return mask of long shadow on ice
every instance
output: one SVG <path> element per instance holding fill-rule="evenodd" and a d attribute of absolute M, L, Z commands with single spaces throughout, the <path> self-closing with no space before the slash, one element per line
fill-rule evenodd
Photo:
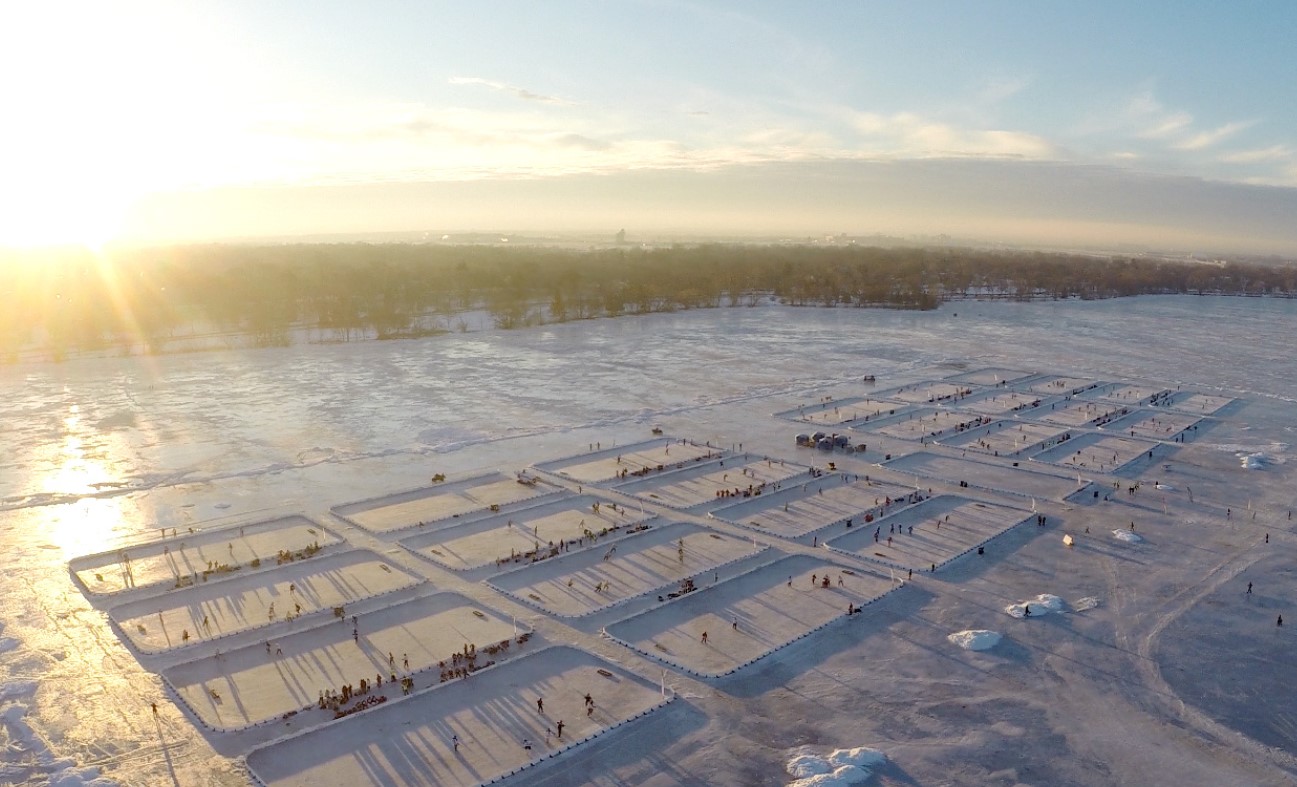
<path fill-rule="evenodd" d="M 712 783 L 705 773 L 692 773 L 680 764 L 690 752 L 671 751 L 671 746 L 706 726 L 707 717 L 699 708 L 684 700 L 677 700 L 666 707 L 636 721 L 632 730 L 609 734 L 588 742 L 556 758 L 552 764 L 527 770 L 505 784 L 543 787 L 593 782 L 623 784 L 639 784 L 651 778 L 686 787 L 701 787 Z"/>
<path fill-rule="evenodd" d="M 752 697 L 764 694 L 772 687 L 786 684 L 801 674 L 818 667 L 830 657 L 855 647 L 872 637 L 886 633 L 896 620 L 917 616 L 934 598 L 931 592 L 912 584 L 897 589 L 861 609 L 856 615 L 837 620 L 824 628 L 731 675 L 715 680 L 716 689 L 737 697 Z"/>

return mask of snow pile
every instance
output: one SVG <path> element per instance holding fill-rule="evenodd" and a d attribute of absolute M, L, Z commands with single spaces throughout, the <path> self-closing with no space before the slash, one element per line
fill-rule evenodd
<path fill-rule="evenodd" d="M 1100 600 L 1095 597 L 1084 597 L 1073 602 L 1072 606 L 1075 611 L 1083 611 L 1096 608 L 1100 605 Z"/>
<path fill-rule="evenodd" d="M 1003 609 L 1008 615 L 1018 618 L 1026 617 L 1026 608 L 1030 605 L 1031 615 L 1038 615 L 1064 611 L 1064 602 L 1060 597 L 1050 594 L 1041 594 L 1034 598 L 1007 606 Z"/>
<path fill-rule="evenodd" d="M 988 630 L 965 630 L 948 635 L 947 639 L 954 644 L 966 650 L 983 651 L 995 646 L 1001 639 L 1001 634 L 997 632 Z"/>
<path fill-rule="evenodd" d="M 835 750 L 826 757 L 811 753 L 807 747 L 800 747 L 786 765 L 787 772 L 796 778 L 788 787 L 845 787 L 862 784 L 872 776 L 871 769 L 883 764 L 887 757 L 878 750 L 865 747 Z"/>
<path fill-rule="evenodd" d="M 1276 463 L 1275 458 L 1264 452 L 1256 452 L 1250 453 L 1240 452 L 1235 455 L 1239 457 L 1242 468 L 1250 470 L 1263 470 Z"/>
<path fill-rule="evenodd" d="M 1256 470 L 1266 469 L 1272 465 L 1285 463 L 1284 453 L 1289 449 L 1289 444 L 1277 441 L 1272 441 L 1266 445 L 1218 444 L 1211 446 L 1217 450 L 1231 452 L 1238 458 L 1243 469 Z"/>
<path fill-rule="evenodd" d="M 54 787 L 119 787 L 115 781 L 100 777 L 98 767 L 78 767 L 69 759 L 57 758 L 41 735 L 26 721 L 28 706 L 17 700 L 33 697 L 37 687 L 36 681 L 14 681 L 0 686 L 0 737 L 8 740 L 3 761 L 0 761 L 0 781 L 7 784 L 26 783 L 44 783 Z"/>
<path fill-rule="evenodd" d="M 1129 543 L 1139 543 L 1143 541 L 1143 538 L 1135 532 L 1128 530 L 1117 529 L 1112 531 L 1113 536 L 1118 540 Z"/>

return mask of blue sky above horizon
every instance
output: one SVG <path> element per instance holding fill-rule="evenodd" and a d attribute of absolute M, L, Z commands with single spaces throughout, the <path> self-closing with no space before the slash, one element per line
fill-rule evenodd
<path fill-rule="evenodd" d="M 408 1 L 279 3 L 197 0 L 189 2 L 47 3 L 10 11 L 0 38 L 0 70 L 10 123 L 0 131 L 0 162 L 7 176 L 0 188 L 0 244 L 122 237 L 144 241 L 308 232 L 416 229 L 531 229 L 540 215 L 574 230 L 616 223 L 619 195 L 606 193 L 607 216 L 532 210 L 509 196 L 511 181 L 556 182 L 613 176 L 634 190 L 636 173 L 677 173 L 682 185 L 705 172 L 717 186 L 717 199 L 744 206 L 741 172 L 766 167 L 800 198 L 785 211 L 767 202 L 765 218 L 718 222 L 717 233 L 764 225 L 784 231 L 936 232 L 999 224 L 1013 237 L 1013 216 L 987 198 L 924 216 L 920 198 L 895 215 L 878 214 L 889 185 L 872 176 L 859 185 L 877 192 L 852 209 L 814 187 L 826 162 L 882 164 L 949 163 L 952 178 L 970 178 L 969 160 L 997 164 L 1011 181 L 1030 177 L 1043 195 L 1072 190 L 1114 169 L 1125 180 L 1175 181 L 1205 199 L 1272 203 L 1282 217 L 1297 195 L 1297 69 L 1287 51 L 1297 20 L 1297 3 L 1005 2 L 804 3 L 553 0 L 545 3 Z M 489 181 L 497 190 L 477 190 L 479 212 L 433 200 L 406 212 L 373 213 L 353 194 L 324 212 L 319 226 L 283 211 L 211 205 L 258 188 L 285 196 L 320 187 L 356 186 Z M 622 223 L 649 229 L 705 231 L 696 209 L 681 214 L 666 196 L 660 205 L 628 198 Z M 1213 227 L 1211 241 L 1297 251 L 1293 232 L 1278 224 L 1268 229 Z M 1194 238 L 1202 217 L 1160 215 L 1149 238 Z M 1087 219 L 1073 199 L 1060 199 L 1053 232 Z M 1127 219 L 1104 218 L 1134 238 L 1152 224 L 1136 210 Z M 203 203 L 212 220 L 177 213 L 189 202 Z M 1038 222 L 1018 235 L 1045 238 L 1051 230 Z M 975 170 L 984 183 L 995 184 L 995 167 Z M 151 210 L 171 196 L 178 209 Z"/>

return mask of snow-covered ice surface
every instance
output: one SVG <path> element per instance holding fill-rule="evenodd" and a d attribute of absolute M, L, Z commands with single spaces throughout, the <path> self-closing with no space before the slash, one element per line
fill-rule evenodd
<path fill-rule="evenodd" d="M 773 307 L 688 312 L 386 342 L 0 367 L 0 714 L 5 719 L 0 782 L 243 785 L 249 778 L 242 758 L 256 749 L 290 772 L 319 766 L 334 740 L 360 742 L 377 731 L 364 712 L 324 728 L 337 737 L 320 746 L 258 748 L 300 732 L 299 716 L 229 733 L 206 732 L 159 676 L 200 679 L 219 646 L 230 660 L 259 652 L 261 630 L 137 658 L 109 622 L 105 606 L 171 592 L 164 586 L 126 590 L 110 570 L 98 595 L 85 595 L 68 562 L 157 542 L 162 528 L 177 528 L 176 539 L 301 514 L 426 581 L 538 632 L 538 640 L 593 653 L 678 700 L 526 771 L 510 784 L 768 784 L 783 781 L 788 751 L 807 744 L 824 753 L 868 742 L 889 755 L 871 777 L 881 784 L 1291 784 L 1297 771 L 1297 691 L 1275 665 L 1287 663 L 1296 615 L 1297 571 L 1291 571 L 1297 464 L 1290 461 L 1297 424 L 1297 367 L 1291 362 L 1297 300 L 1154 297 L 1094 302 L 952 304 L 930 313 Z M 1045 513 L 1050 524 L 1014 527 L 981 559 L 960 559 L 936 574 L 922 572 L 845 623 L 832 623 L 725 678 L 701 679 L 600 637 L 598 633 L 668 622 L 659 610 L 699 605 L 710 589 L 659 607 L 653 594 L 565 623 L 403 549 L 404 519 L 361 530 L 332 515 L 331 507 L 424 487 L 439 473 L 454 481 L 503 471 L 506 479 L 532 464 L 645 441 L 658 423 L 670 435 L 722 448 L 869 476 L 887 455 L 935 457 L 896 472 L 942 493 Z M 1039 462 L 1019 438 L 1013 457 L 869 432 L 865 456 L 798 449 L 792 436 L 811 427 L 772 416 L 838 399 L 862 400 L 959 374 L 970 387 L 1007 369 L 1041 396 L 1067 396 L 1071 380 L 1095 403 L 1129 388 L 1085 389 L 1091 383 L 1173 391 L 1163 408 L 1203 419 L 1184 442 L 1169 443 L 1147 430 L 1101 454 L 1092 442 L 1073 463 L 1058 451 Z M 999 611 L 1044 589 L 1067 599 L 1103 598 L 1086 613 L 1017 621 Z M 827 555 L 804 539 L 792 541 L 647 503 L 653 513 L 751 539 L 806 559 Z M 422 698 L 494 685 L 486 672 L 382 705 L 401 719 L 421 718 Z M 997 647 L 975 655 L 950 647 L 948 632 L 994 626 L 1006 635 Z M 771 554 L 719 567 L 717 592 L 738 588 Z M 1133 550 L 1108 535 L 1133 520 L 1157 550 Z M 364 617 L 410 597 L 405 590 L 354 603 Z M 285 658 L 315 621 L 309 616 L 284 625 Z M 1030 423 L 1035 408 L 986 413 L 1010 423 Z M 600 490 L 627 506 L 640 502 L 610 487 Z"/>

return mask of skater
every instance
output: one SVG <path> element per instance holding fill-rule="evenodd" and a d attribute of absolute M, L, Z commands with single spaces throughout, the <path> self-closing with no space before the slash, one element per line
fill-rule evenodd
<path fill-rule="evenodd" d="M 702 631 L 701 640 L 702 644 L 708 644 L 708 634 L 706 631 Z"/>
<path fill-rule="evenodd" d="M 564 723 L 562 720 L 559 720 L 556 725 L 557 731 L 557 736 L 560 740 L 562 738 Z"/>
<path fill-rule="evenodd" d="M 525 751 L 531 752 L 532 748 L 531 744 L 529 739 L 524 738 L 522 744 Z"/>
<path fill-rule="evenodd" d="M 591 694 L 587 693 L 584 697 L 584 703 L 587 708 L 591 708 L 595 705 Z"/>
<path fill-rule="evenodd" d="M 454 751 L 458 752 L 459 748 L 459 740 L 457 735 L 452 735 L 452 743 Z"/>
<path fill-rule="evenodd" d="M 1024 605 L 1024 618 L 1026 618 L 1030 617 L 1030 606 L 1028 605 Z"/>
<path fill-rule="evenodd" d="M 1280 614 L 1277 619 L 1277 626 L 1282 627 L 1283 623 L 1283 619 L 1281 614 Z"/>
<path fill-rule="evenodd" d="M 1249 582 L 1247 588 L 1246 595 L 1250 595 L 1252 594 L 1253 584 L 1252 582 Z"/>
<path fill-rule="evenodd" d="M 732 627 L 734 631 L 738 631 L 738 621 L 736 616 L 732 621 Z"/>
<path fill-rule="evenodd" d="M 151 702 L 152 712 L 155 717 L 159 715 L 158 707 L 156 702 Z"/>
<path fill-rule="evenodd" d="M 543 705 L 543 698 L 538 697 L 536 702 L 537 708 L 539 713 L 544 714 Z"/>

